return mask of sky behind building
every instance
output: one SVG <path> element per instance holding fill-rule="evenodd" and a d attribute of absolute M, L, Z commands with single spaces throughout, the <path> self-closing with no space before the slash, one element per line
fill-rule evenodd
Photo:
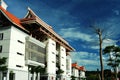
<path fill-rule="evenodd" d="M 27 12 L 27 8 L 29 7 L 44 21 L 51 26 L 55 31 L 57 33 L 62 37 L 69 42 L 69 44 L 77 51 L 73 52 L 72 52 L 71 56 L 73 60 L 73 62 L 76 62 L 80 65 L 85 66 L 87 70 L 97 70 L 97 68 L 100 68 L 99 59 L 98 41 L 98 37 L 89 26 L 94 23 L 98 26 L 99 26 L 105 30 L 105 33 L 103 34 L 108 34 L 109 37 L 105 40 L 104 41 L 103 47 L 105 47 L 107 45 L 116 44 L 117 40 L 119 40 L 120 36 L 119 37 L 120 31 L 119 32 L 120 26 L 120 0 L 6 0 L 4 1 L 8 4 L 8 8 L 7 10 L 19 18 L 23 18 L 26 14 Z M 108 68 L 109 68 L 106 64 L 105 59 L 106 61 L 106 57 L 105 56 L 103 57 L 106 70 Z"/>

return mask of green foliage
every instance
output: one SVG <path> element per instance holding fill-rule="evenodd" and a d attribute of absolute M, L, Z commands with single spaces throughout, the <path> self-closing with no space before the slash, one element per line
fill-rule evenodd
<path fill-rule="evenodd" d="M 75 76 L 71 76 L 72 80 L 75 80 L 76 77 Z"/>
<path fill-rule="evenodd" d="M 99 80 L 99 78 L 95 75 L 89 75 L 87 78 L 87 80 Z"/>
<path fill-rule="evenodd" d="M 4 65 L 6 63 L 6 59 L 8 58 L 2 57 L 4 58 L 0 58 L 0 65 Z"/>
<path fill-rule="evenodd" d="M 60 75 L 61 74 L 65 72 L 61 69 L 60 68 L 59 63 L 56 63 L 57 68 L 58 66 L 58 71 L 57 69 L 56 74 Z"/>
<path fill-rule="evenodd" d="M 120 77 L 120 73 L 119 71 L 117 76 L 118 76 L 119 79 Z"/>
<path fill-rule="evenodd" d="M 7 66 L 0 66 L 0 71 L 6 71 L 7 70 Z"/>
<path fill-rule="evenodd" d="M 34 71 L 35 73 L 39 73 L 39 72 L 44 74 L 45 72 L 45 68 L 44 68 L 40 66 L 35 66 L 29 65 L 30 71 L 33 75 Z"/>
<path fill-rule="evenodd" d="M 114 47 L 114 45 L 110 46 L 104 47 L 106 48 L 102 51 L 105 53 L 102 54 L 106 54 L 111 52 Z"/>
<path fill-rule="evenodd" d="M 0 58 L 0 71 L 6 71 L 7 70 L 7 66 L 5 65 L 6 63 L 7 58 L 3 57 L 4 58 Z"/>
<path fill-rule="evenodd" d="M 41 67 L 42 66 L 39 66 L 35 67 L 35 72 L 37 73 L 41 72 L 39 73 L 45 73 L 45 68 Z"/>
<path fill-rule="evenodd" d="M 86 71 L 86 80 L 101 80 L 99 79 L 100 73 L 100 71 Z M 115 74 L 111 73 L 111 70 L 107 69 L 105 70 L 104 71 L 104 78 L 105 76 L 104 80 L 112 80 L 112 76 Z"/>
<path fill-rule="evenodd" d="M 61 74 L 65 72 L 61 69 L 59 69 L 55 72 L 60 75 Z"/>
<path fill-rule="evenodd" d="M 118 67 L 120 63 L 120 47 L 118 46 L 111 45 L 113 46 L 108 46 L 103 50 L 104 52 L 104 54 L 108 55 L 109 59 L 106 61 L 108 62 L 107 65 L 111 67 L 112 68 L 113 68 L 115 75 L 116 80 L 117 78 L 117 72 L 116 67 Z"/>
<path fill-rule="evenodd" d="M 79 80 L 86 80 L 86 78 L 82 78 Z"/>
<path fill-rule="evenodd" d="M 108 46 L 103 50 L 104 54 L 108 54 L 109 58 L 108 60 L 108 64 L 106 65 L 113 67 L 114 68 L 118 66 L 120 62 L 120 58 L 119 60 L 120 56 L 120 47 L 118 46 L 111 45 L 113 46 Z M 113 56 L 115 58 L 112 58 Z M 110 54 L 111 52 L 112 54 Z M 110 56 L 112 55 L 112 57 Z"/>
<path fill-rule="evenodd" d="M 86 71 L 86 80 L 99 80 L 98 71 Z M 99 73 L 100 73 L 100 72 L 99 71 Z"/>

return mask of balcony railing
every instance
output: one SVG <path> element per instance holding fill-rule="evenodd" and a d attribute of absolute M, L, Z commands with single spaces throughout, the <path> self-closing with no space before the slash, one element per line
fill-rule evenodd
<path fill-rule="evenodd" d="M 36 39 L 31 37 L 32 36 L 27 36 L 26 39 L 26 41 L 28 41 L 37 45 L 44 48 L 47 46 L 45 44 Z"/>
<path fill-rule="evenodd" d="M 45 64 L 36 62 L 31 60 L 26 60 L 26 64 L 29 65 L 40 66 L 45 67 Z"/>

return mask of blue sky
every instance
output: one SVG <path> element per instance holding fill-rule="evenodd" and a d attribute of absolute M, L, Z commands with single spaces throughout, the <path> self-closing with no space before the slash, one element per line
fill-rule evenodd
<path fill-rule="evenodd" d="M 52 26 L 52 27 L 55 31 L 57 33 L 70 43 L 69 44 L 77 51 L 71 53 L 71 56 L 73 60 L 73 62 L 78 62 L 79 65 L 84 66 L 85 66 L 87 70 L 96 70 L 100 67 L 99 60 L 98 40 L 98 37 L 89 26 L 94 23 L 105 30 L 103 34 L 107 34 L 108 35 L 107 39 L 103 41 L 103 48 L 107 45 L 116 44 L 117 41 L 115 40 L 119 40 L 120 36 L 119 37 L 120 30 L 119 32 L 120 26 L 120 0 L 5 0 L 5 1 L 8 5 L 8 11 L 9 11 L 13 14 L 19 18 L 23 18 L 25 15 L 27 11 L 27 7 L 29 6 L 39 17 L 47 23 Z M 106 69 L 110 67 L 106 66 L 106 62 L 105 61 L 107 57 L 103 56 L 105 66 L 105 70 Z"/>

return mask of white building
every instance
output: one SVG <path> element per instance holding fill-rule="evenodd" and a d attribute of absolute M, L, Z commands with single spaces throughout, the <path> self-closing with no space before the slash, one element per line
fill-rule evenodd
<path fill-rule="evenodd" d="M 84 66 L 80 66 L 76 63 L 72 63 L 72 78 L 75 78 L 72 80 L 85 80 L 86 79 L 85 72 L 86 71 Z"/>
<path fill-rule="evenodd" d="M 50 26 L 43 21 L 29 8 L 28 7 L 28 12 L 24 18 L 23 19 L 19 19 L 6 10 L 7 6 L 4 2 L 4 1 L 1 2 L 0 11 L 0 57 L 7 57 L 7 63 L 6 63 L 8 67 L 7 74 L 4 78 L 6 80 L 36 80 L 37 75 L 34 71 L 33 73 L 35 74 L 32 74 L 31 70 L 35 68 L 34 67 L 40 66 L 45 70 L 44 74 L 39 72 L 38 75 L 39 73 L 37 80 L 56 80 L 57 76 L 58 78 L 58 72 L 56 72 L 60 70 L 62 71 L 60 75 L 61 80 L 70 80 L 71 76 L 71 58 L 69 52 L 73 51 L 73 48 L 62 38 L 56 33 L 54 31 L 51 26 Z"/>

